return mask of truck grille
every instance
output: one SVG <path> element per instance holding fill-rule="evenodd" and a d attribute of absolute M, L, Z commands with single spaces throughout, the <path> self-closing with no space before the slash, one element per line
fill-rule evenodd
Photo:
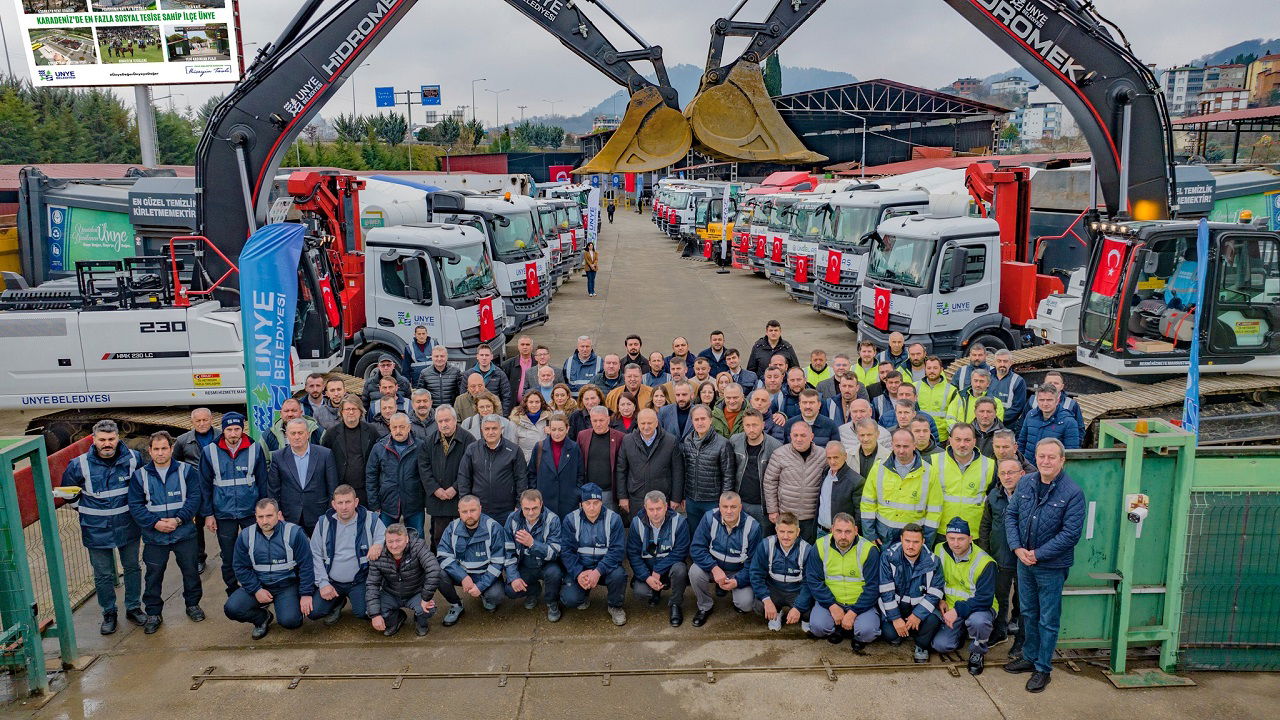
<path fill-rule="evenodd" d="M 847 272 L 842 272 L 840 285 L 828 283 L 824 278 L 825 276 L 817 278 L 815 289 L 819 294 L 830 299 L 848 302 L 857 299 L 861 288 L 860 283 L 855 274 Z"/>

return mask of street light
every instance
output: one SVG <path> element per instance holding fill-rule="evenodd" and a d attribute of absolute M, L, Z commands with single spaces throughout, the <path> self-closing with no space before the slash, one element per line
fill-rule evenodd
<path fill-rule="evenodd" d="M 550 100 L 544 99 L 541 101 L 549 103 L 551 107 L 550 116 L 553 117 L 555 116 L 555 105 L 558 103 L 563 102 L 563 100 Z"/>
<path fill-rule="evenodd" d="M 867 117 L 848 111 L 840 111 L 862 121 L 861 146 L 860 173 L 860 182 L 865 182 L 866 143 L 867 127 Z"/>
<path fill-rule="evenodd" d="M 499 118 L 499 96 L 503 93 L 509 91 L 509 89 L 495 90 L 485 88 L 485 91 L 495 94 L 495 128 L 501 125 Z"/>
<path fill-rule="evenodd" d="M 364 63 L 359 65 L 354 69 L 352 71 L 350 78 L 352 89 L 352 114 L 353 122 L 357 115 L 356 104 L 356 88 L 355 75 L 358 70 L 364 67 L 368 67 L 372 63 Z"/>
<path fill-rule="evenodd" d="M 521 112 L 520 119 L 521 124 L 524 124 L 525 110 L 530 106 L 524 105 L 519 105 L 518 108 Z"/>
<path fill-rule="evenodd" d="M 471 89 L 472 101 L 471 105 L 472 113 L 472 121 L 474 122 L 476 118 L 476 113 L 475 109 L 476 105 L 475 100 L 475 83 L 478 82 L 487 81 L 487 78 L 480 78 L 471 80 Z"/>

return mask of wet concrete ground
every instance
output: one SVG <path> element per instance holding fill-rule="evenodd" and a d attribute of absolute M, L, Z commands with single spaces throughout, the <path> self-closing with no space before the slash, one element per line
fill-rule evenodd
<path fill-rule="evenodd" d="M 665 611 L 628 600 L 629 623 L 618 629 L 607 620 L 601 595 L 586 612 L 568 611 L 560 624 L 547 623 L 542 608 L 528 613 L 515 601 L 489 616 L 473 601 L 457 627 L 434 626 L 427 638 L 417 638 L 407 629 L 389 640 L 348 616 L 332 629 L 313 622 L 292 633 L 276 627 L 259 643 L 250 642 L 248 625 L 232 623 L 220 613 L 224 595 L 214 556 L 204 577 L 206 622 L 193 624 L 183 615 L 176 567 L 169 568 L 167 623 L 152 637 L 125 623 L 114 637 L 98 636 L 99 610 L 92 599 L 75 615 L 81 653 L 92 660 L 85 670 L 60 674 L 55 684 L 62 689 L 46 702 L 18 701 L 0 710 L 2 716 L 45 718 L 373 717 L 540 718 L 908 717 L 1003 718 L 1276 718 L 1280 683 L 1273 673 L 1190 673 L 1198 687 L 1115 691 L 1097 668 L 1081 663 L 1082 673 L 1059 667 L 1046 693 L 1032 696 L 1023 689 L 1026 677 L 1009 675 L 998 669 L 1009 644 L 994 648 L 986 674 L 951 676 L 936 656 L 927 668 L 877 669 L 873 666 L 910 664 L 910 649 L 873 645 L 866 656 L 854 656 L 847 646 L 805 639 L 796 629 L 770 634 L 756 618 L 739 616 L 723 603 L 704 628 L 669 628 Z M 582 277 L 572 280 L 555 299 L 552 322 L 530 334 L 563 360 L 580 334 L 593 335 L 602 351 L 620 350 L 626 333 L 641 333 L 647 349 L 669 350 L 672 335 L 687 334 L 694 352 L 704 347 L 708 332 L 719 327 L 744 354 L 769 318 L 777 318 L 803 358 L 812 347 L 853 352 L 852 335 L 842 324 L 790 301 L 778 287 L 740 272 L 722 276 L 706 263 L 680 260 L 644 216 L 621 212 L 602 234 L 600 296 L 588 298 Z M 295 676 L 303 665 L 313 674 L 427 672 L 584 671 L 585 677 L 525 679 L 514 675 L 501 687 L 498 678 L 408 679 L 393 691 L 393 679 L 303 680 L 291 691 L 288 679 L 209 681 L 191 691 L 192 676 L 214 667 L 215 674 Z M 834 665 L 853 664 L 873 668 L 863 671 L 836 670 L 834 682 L 820 669 L 742 674 L 718 673 L 711 684 L 704 675 L 616 675 L 624 669 L 819 666 L 824 658 Z M 9 414 L 0 431 L 19 431 L 26 423 Z M 692 598 L 686 599 L 686 619 L 692 617 Z M 614 673 L 604 685 L 606 662 Z"/>

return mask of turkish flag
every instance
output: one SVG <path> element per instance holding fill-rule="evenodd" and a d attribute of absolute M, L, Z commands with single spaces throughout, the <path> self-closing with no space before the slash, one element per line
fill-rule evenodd
<path fill-rule="evenodd" d="M 773 262 L 782 262 L 783 258 L 783 240 L 779 237 L 774 237 L 772 240 L 772 247 L 771 258 Z"/>
<path fill-rule="evenodd" d="M 757 258 L 763 258 L 765 255 L 765 241 L 764 236 L 756 236 L 755 241 L 755 254 Z"/>
<path fill-rule="evenodd" d="M 570 182 L 572 178 L 573 165 L 551 165 L 547 168 L 549 177 L 552 182 Z"/>
<path fill-rule="evenodd" d="M 828 250 L 825 274 L 825 281 L 831 284 L 839 284 L 841 277 L 841 271 L 842 253 L 834 250 Z"/>
<path fill-rule="evenodd" d="M 1126 255 L 1128 248 L 1128 244 L 1121 240 L 1105 237 L 1103 245 L 1098 268 L 1090 291 L 1106 296 L 1114 296 L 1118 289 Z"/>
<path fill-rule="evenodd" d="M 537 298 L 540 294 L 540 288 L 536 262 L 530 262 L 525 264 L 526 294 L 526 298 Z"/>
<path fill-rule="evenodd" d="M 324 308 L 328 325 L 335 328 L 341 324 L 340 314 L 338 308 L 331 284 L 331 276 L 327 274 L 320 278 L 320 286 L 322 303 Z"/>
<path fill-rule="evenodd" d="M 570 231 L 571 247 L 573 252 L 576 252 L 578 248 L 577 236 L 576 229 Z"/>
<path fill-rule="evenodd" d="M 496 330 L 493 309 L 493 296 L 480 299 L 478 308 L 479 318 L 480 342 L 487 342 L 493 339 L 496 335 Z"/>
<path fill-rule="evenodd" d="M 887 331 L 889 326 L 889 320 L 891 300 L 891 292 L 886 288 L 874 287 L 874 323 L 875 327 L 883 331 Z"/>
<path fill-rule="evenodd" d="M 712 241 L 709 239 L 705 239 L 703 245 L 703 256 L 708 259 L 712 257 Z"/>
<path fill-rule="evenodd" d="M 794 279 L 797 282 L 803 283 L 808 281 L 808 277 L 810 262 L 808 256 L 796 256 L 796 262 Z"/>

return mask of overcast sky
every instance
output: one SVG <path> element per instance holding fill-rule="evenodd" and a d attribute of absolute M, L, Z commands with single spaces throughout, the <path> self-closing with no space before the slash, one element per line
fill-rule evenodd
<path fill-rule="evenodd" d="M 548 113 L 554 100 L 556 113 L 579 114 L 616 90 L 615 85 L 502 0 L 420 1 L 385 39 L 355 76 L 357 110 L 373 112 L 373 85 L 394 85 L 401 90 L 425 84 L 441 84 L 444 108 L 471 105 L 471 79 L 488 78 L 475 86 L 480 118 L 493 123 L 496 97 L 482 89 L 498 90 L 502 123 L 518 116 L 521 104 L 529 115 Z M 783 64 L 847 71 L 862 79 L 886 78 L 933 89 L 964 75 L 984 76 L 1013 67 L 1013 62 L 940 0 L 830 0 L 780 49 Z M 1096 0 L 1102 11 L 1125 31 L 1140 58 L 1165 68 L 1245 39 L 1280 36 L 1280 1 L 1268 0 Z M 606 0 L 647 42 L 662 45 L 667 63 L 704 64 L 711 22 L 731 10 L 736 0 Z M 265 43 L 275 38 L 302 0 L 245 0 L 240 3 L 244 43 Z M 14 21 L 18 0 L 0 0 L 0 11 L 15 73 L 28 73 Z M 178 105 L 196 105 L 225 86 L 173 87 Z M 321 113 L 328 116 L 351 111 L 351 88 L 345 86 Z M 762 21 L 774 0 L 750 0 L 738 18 Z M 620 31 L 604 30 L 622 50 L 634 47 Z M 726 57 L 735 56 L 741 46 L 726 47 Z M 587 9 L 604 28 L 598 9 Z M 156 88 L 156 96 L 169 94 L 165 88 Z"/>

